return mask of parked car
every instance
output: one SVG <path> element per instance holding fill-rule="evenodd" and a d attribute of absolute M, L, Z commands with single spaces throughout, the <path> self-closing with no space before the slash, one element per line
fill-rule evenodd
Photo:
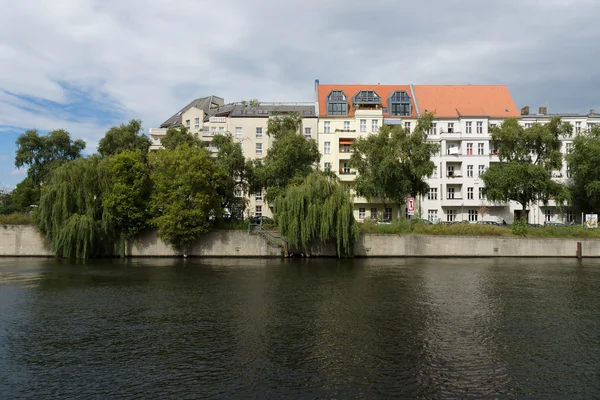
<path fill-rule="evenodd" d="M 546 224 L 547 226 L 560 227 L 568 227 L 569 225 L 564 223 L 556 222 L 547 222 Z"/>
<path fill-rule="evenodd" d="M 253 224 L 261 225 L 264 224 L 273 224 L 274 222 L 272 218 L 261 216 L 259 217 L 254 217 L 250 219 L 250 223 Z"/>
<path fill-rule="evenodd" d="M 501 224 L 495 221 L 477 221 L 476 224 L 487 225 L 501 226 Z"/>
<path fill-rule="evenodd" d="M 392 219 L 382 219 L 384 220 L 380 220 L 376 221 L 376 224 L 379 225 L 387 225 L 392 224 Z"/>
<path fill-rule="evenodd" d="M 429 220 L 425 219 L 413 219 L 412 222 L 415 223 L 420 223 L 425 225 L 429 225 L 433 224 L 433 222 Z"/>

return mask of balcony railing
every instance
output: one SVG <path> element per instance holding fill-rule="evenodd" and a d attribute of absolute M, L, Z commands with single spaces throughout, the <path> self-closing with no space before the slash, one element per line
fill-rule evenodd
<path fill-rule="evenodd" d="M 342 169 L 339 171 L 339 175 L 355 175 L 357 174 L 356 171 L 352 171 L 347 169 Z"/>

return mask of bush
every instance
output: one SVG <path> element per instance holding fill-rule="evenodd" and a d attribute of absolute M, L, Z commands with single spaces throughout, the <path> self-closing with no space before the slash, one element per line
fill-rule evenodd
<path fill-rule="evenodd" d="M 14 214 L 0 215 L 0 225 L 34 225 L 35 221 L 32 215 L 27 213 L 12 213 Z"/>
<path fill-rule="evenodd" d="M 527 219 L 528 218 L 524 217 L 520 219 L 516 219 L 513 223 L 510 228 L 513 234 L 517 236 L 527 236 L 529 230 L 528 227 L 527 223 Z"/>

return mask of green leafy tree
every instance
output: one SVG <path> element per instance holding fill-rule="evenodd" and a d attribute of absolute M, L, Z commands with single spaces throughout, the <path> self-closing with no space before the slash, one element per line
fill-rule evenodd
<path fill-rule="evenodd" d="M 168 150 L 151 153 L 149 157 L 153 187 L 150 203 L 154 218 L 153 222 L 157 229 L 159 237 L 169 242 L 176 248 L 186 250 L 187 246 L 209 231 L 211 226 L 209 216 L 219 217 L 222 212 L 219 190 L 227 178 L 222 168 L 217 167 L 206 150 L 183 145 L 174 150 Z"/>
<path fill-rule="evenodd" d="M 288 244 L 295 246 L 301 246 L 305 252 L 309 252 L 312 245 L 318 243 L 335 243 L 338 257 L 353 257 L 353 244 L 359 235 L 359 229 L 353 215 L 353 202 L 341 184 L 334 178 L 322 172 L 316 171 L 307 176 L 300 184 L 290 184 L 275 201 L 274 205 L 276 210 L 275 219 Z"/>
<path fill-rule="evenodd" d="M 566 157 L 571 177 L 569 184 L 569 188 L 572 196 L 572 200 L 574 207 L 583 212 L 588 212 L 600 210 L 600 127 L 594 126 L 587 135 L 579 135 L 574 138 L 572 150 Z"/>
<path fill-rule="evenodd" d="M 564 185 L 552 180 L 552 171 L 562 168 L 561 137 L 570 136 L 573 128 L 569 123 L 563 123 L 559 117 L 553 117 L 549 123 L 543 125 L 537 123 L 529 128 L 524 128 L 519 124 L 517 119 L 508 119 L 500 126 L 491 129 L 491 144 L 498 154 L 500 162 L 491 164 L 489 169 L 482 176 L 486 189 L 486 195 L 489 200 L 496 201 L 515 201 L 521 204 L 522 208 L 519 217 L 528 215 L 528 208 L 534 201 L 541 201 L 546 205 L 551 198 L 556 200 L 557 204 L 562 204 L 570 197 Z"/>
<path fill-rule="evenodd" d="M 220 187 L 223 208 L 229 210 L 232 216 L 236 218 L 242 218 L 248 200 L 244 197 L 237 197 L 235 194 L 236 189 L 240 190 L 244 193 L 249 193 L 250 188 L 254 186 L 254 166 L 252 162 L 244 158 L 241 143 L 234 142 L 231 134 L 225 135 L 215 135 L 212 141 L 212 145 L 218 149 L 215 160 L 216 164 L 223 169 L 228 177 L 224 185 Z"/>
<path fill-rule="evenodd" d="M 110 218 L 110 222 L 119 233 L 121 240 L 121 251 L 123 251 L 125 241 L 131 239 L 149 226 L 150 216 L 148 209 L 148 203 L 151 192 L 151 185 L 148 166 L 145 162 L 146 154 L 138 150 L 125 150 L 104 160 L 104 166 L 107 170 L 108 181 L 103 197 L 103 205 L 108 211 Z"/>
<path fill-rule="evenodd" d="M 19 182 L 10 194 L 11 198 L 12 206 L 20 211 L 30 210 L 30 206 L 39 204 L 40 196 L 41 189 L 39 185 L 35 184 L 30 177 L 27 177 L 20 182 Z"/>
<path fill-rule="evenodd" d="M 302 120 L 297 114 L 280 116 L 268 120 L 267 134 L 275 139 L 262 164 L 256 164 L 257 186 L 266 188 L 265 200 L 271 204 L 283 191 L 289 183 L 299 183 L 315 169 L 320 159 L 320 155 L 316 141 L 307 139 L 299 133 Z"/>
<path fill-rule="evenodd" d="M 412 133 L 399 125 L 390 126 L 385 125 L 380 128 L 378 133 L 357 139 L 352 147 L 354 151 L 350 160 L 350 165 L 357 170 L 358 175 L 355 181 L 355 189 L 358 195 L 363 196 L 372 201 L 380 200 L 384 205 L 396 203 L 399 211 L 400 205 L 405 203 L 407 197 L 426 193 L 428 189 L 425 179 L 433 173 L 435 166 L 431 158 L 435 153 L 439 152 L 439 145 L 428 141 L 426 132 L 432 128 L 433 114 L 427 113 L 418 121 L 415 129 Z"/>
<path fill-rule="evenodd" d="M 189 132 L 189 130 L 184 126 L 180 126 L 176 127 L 172 127 L 168 128 L 165 136 L 161 140 L 163 147 L 168 150 L 174 150 L 178 147 L 188 145 L 186 146 L 201 148 L 199 147 L 203 147 L 202 141 L 197 137 Z"/>
<path fill-rule="evenodd" d="M 56 256 L 70 258 L 91 258 L 111 254 L 114 249 L 114 231 L 108 211 L 103 204 L 103 190 L 106 186 L 105 169 L 100 167 L 100 159 L 97 155 L 88 158 L 75 160 L 64 164 L 53 171 L 47 182 L 43 185 L 38 213 L 41 231 L 45 234 Z"/>
<path fill-rule="evenodd" d="M 15 166 L 18 168 L 28 166 L 28 176 L 34 184 L 39 185 L 47 179 L 52 170 L 68 161 L 77 159 L 81 157 L 81 151 L 85 148 L 86 144 L 83 140 L 77 140 L 73 141 L 67 131 L 61 129 L 52 131 L 46 135 L 40 135 L 37 130 L 29 130 L 19 136 L 16 142 L 17 150 L 15 160 Z"/>
<path fill-rule="evenodd" d="M 101 156 L 105 157 L 114 155 L 126 150 L 138 150 L 143 154 L 147 154 L 151 143 L 149 138 L 143 134 L 141 121 L 137 120 L 131 120 L 127 125 L 123 124 L 110 128 L 99 142 L 98 151 Z"/>

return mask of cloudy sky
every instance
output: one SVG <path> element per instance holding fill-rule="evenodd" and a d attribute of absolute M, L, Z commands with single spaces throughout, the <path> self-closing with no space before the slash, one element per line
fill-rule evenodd
<path fill-rule="evenodd" d="M 600 0 L 372 0 L 368 1 L 344 0 L 210 0 L 0 0 L 0 185 L 15 185 L 26 173 L 13 167 L 16 137 L 26 129 L 48 130 L 63 128 L 88 143 L 87 152 L 93 152 L 107 127 L 135 118 L 142 119 L 145 128 L 154 127 L 194 98 L 215 93 L 229 102 L 255 97 L 263 101 L 312 101 L 314 79 L 327 83 L 402 83 L 428 84 L 477 83 L 507 84 L 518 107 L 547 105 L 550 112 L 588 112 L 591 108 L 600 109 L 600 53 L 596 46 L 600 37 Z"/>

